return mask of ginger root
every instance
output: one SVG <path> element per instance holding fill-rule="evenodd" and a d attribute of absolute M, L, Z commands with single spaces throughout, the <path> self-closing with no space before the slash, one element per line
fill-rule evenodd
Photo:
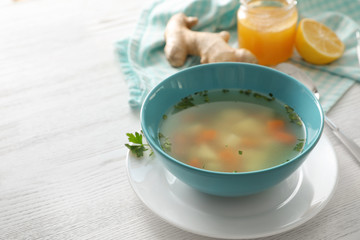
<path fill-rule="evenodd" d="M 165 38 L 166 44 L 164 50 L 167 59 L 173 67 L 180 67 L 184 64 L 188 55 L 195 55 L 201 57 L 201 63 L 226 62 L 242 62 L 257 63 L 256 57 L 249 51 L 245 49 L 236 49 L 231 47 L 228 43 L 230 36 L 229 32 L 223 31 L 219 33 L 203 32 L 199 32 L 190 30 L 193 26 L 197 24 L 198 20 L 196 17 L 188 17 L 182 13 L 178 13 L 170 18 L 165 30 Z"/>

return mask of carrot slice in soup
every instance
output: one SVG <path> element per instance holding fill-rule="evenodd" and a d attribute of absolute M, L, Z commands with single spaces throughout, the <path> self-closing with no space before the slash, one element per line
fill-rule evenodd
<path fill-rule="evenodd" d="M 267 122 L 267 128 L 272 136 L 279 141 L 286 144 L 292 144 L 296 142 L 296 136 L 295 136 L 292 134 L 285 131 L 285 123 L 283 120 L 277 119 L 276 120 L 272 120 Z"/>
<path fill-rule="evenodd" d="M 228 148 L 226 148 L 219 152 L 219 157 L 222 163 L 223 163 L 223 167 L 225 171 L 229 171 L 231 172 L 235 170 L 237 168 L 239 155 L 234 149 Z"/>
<path fill-rule="evenodd" d="M 211 140 L 215 139 L 215 138 L 217 134 L 216 130 L 210 129 L 206 129 L 208 130 L 203 130 L 201 133 L 201 135 L 202 139 L 207 140 Z"/>
<path fill-rule="evenodd" d="M 293 134 L 285 132 L 286 131 L 276 131 L 271 134 L 275 137 L 274 138 L 281 142 L 285 143 L 286 144 L 294 144 L 296 142 L 296 138 Z"/>
<path fill-rule="evenodd" d="M 200 132 L 198 136 L 198 138 L 196 138 L 196 143 L 202 143 L 210 141 L 215 139 L 217 135 L 217 131 L 212 129 L 207 129 L 200 131 Z"/>
<path fill-rule="evenodd" d="M 188 161 L 188 165 L 198 168 L 202 168 L 202 162 L 197 158 L 193 158 Z"/>
<path fill-rule="evenodd" d="M 260 145 L 261 141 L 262 140 L 255 137 L 242 137 L 240 142 L 241 146 L 243 146 L 247 148 L 251 148 L 258 147 Z"/>
<path fill-rule="evenodd" d="M 281 129 L 284 129 L 285 125 L 285 122 L 283 120 L 279 119 L 274 119 L 276 120 L 271 120 L 267 122 L 267 128 L 269 131 L 273 131 Z"/>

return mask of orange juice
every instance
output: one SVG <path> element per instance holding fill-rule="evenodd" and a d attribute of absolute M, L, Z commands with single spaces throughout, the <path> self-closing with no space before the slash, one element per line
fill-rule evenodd
<path fill-rule="evenodd" d="M 259 64 L 266 65 L 275 65 L 284 61 L 291 57 L 294 47 L 295 34 L 298 15 L 296 8 L 296 1 L 290 0 L 272 0 L 268 1 L 262 0 L 242 0 L 240 8 L 238 12 L 238 33 L 239 47 L 248 49 L 258 58 Z"/>

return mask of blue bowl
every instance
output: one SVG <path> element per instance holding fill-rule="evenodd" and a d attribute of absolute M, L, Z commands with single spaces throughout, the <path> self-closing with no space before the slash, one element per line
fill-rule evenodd
<path fill-rule="evenodd" d="M 160 160 L 169 171 L 180 180 L 199 191 L 218 196 L 236 196 L 247 195 L 263 191 L 281 182 L 298 169 L 317 143 L 323 131 L 324 117 L 320 103 L 304 85 L 292 77 L 273 69 L 259 65 L 243 63 L 216 63 L 194 66 L 181 71 L 165 79 L 148 94 L 141 109 L 141 126 L 146 139 L 156 155 L 156 160 Z M 279 100 L 293 108 L 303 121 L 306 132 L 306 139 L 303 151 L 294 158 L 284 163 L 271 168 L 257 171 L 232 173 L 210 171 L 189 166 L 170 156 L 162 150 L 158 137 L 160 123 L 164 114 L 183 98 L 198 91 L 215 89 L 247 89 L 266 94 L 271 93 Z"/>

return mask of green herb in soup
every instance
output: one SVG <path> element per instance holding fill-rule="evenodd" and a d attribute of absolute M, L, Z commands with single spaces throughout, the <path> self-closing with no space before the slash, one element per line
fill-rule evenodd
<path fill-rule="evenodd" d="M 243 90 L 221 89 L 223 90 L 197 92 L 184 98 L 177 104 L 166 112 L 160 127 L 159 139 L 163 148 L 168 154 L 181 161 L 194 167 L 223 172 L 241 172 L 254 171 L 272 167 L 285 162 L 299 154 L 303 148 L 305 140 L 305 134 L 304 127 L 300 118 L 291 107 L 280 102 L 271 93 L 267 94 L 257 93 L 251 90 Z"/>

